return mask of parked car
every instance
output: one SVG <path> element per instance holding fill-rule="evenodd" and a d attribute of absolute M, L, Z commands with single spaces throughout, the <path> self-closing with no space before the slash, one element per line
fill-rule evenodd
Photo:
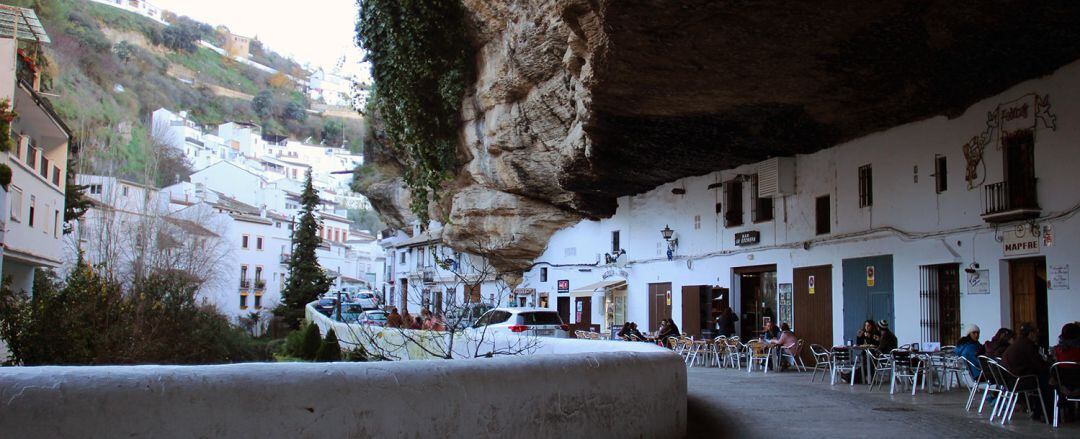
<path fill-rule="evenodd" d="M 338 319 L 336 308 L 331 316 L 331 317 L 339 321 L 349 323 L 358 322 L 362 317 L 365 308 L 359 303 L 343 303 L 341 307 L 341 317 Z"/>
<path fill-rule="evenodd" d="M 563 322 L 557 311 L 544 308 L 528 307 L 516 308 L 495 308 L 485 313 L 471 326 L 466 330 L 476 333 L 482 331 L 489 333 L 504 333 L 544 337 L 569 338 L 569 326 Z"/>
<path fill-rule="evenodd" d="M 376 326 L 385 326 L 387 321 L 387 312 L 380 310 L 364 310 L 360 316 L 358 323 Z"/>
<path fill-rule="evenodd" d="M 360 304 L 366 309 L 379 309 L 379 301 L 377 296 L 372 291 L 361 291 L 353 294 L 352 298 L 352 302 Z"/>
<path fill-rule="evenodd" d="M 479 318 L 492 309 L 491 306 L 484 304 L 473 304 L 465 306 L 458 311 L 456 315 L 449 316 L 448 322 L 452 324 L 456 324 L 458 330 L 466 329 L 472 326 Z"/>
<path fill-rule="evenodd" d="M 336 308 L 337 301 L 333 298 L 329 298 L 324 296 L 324 297 L 319 299 L 314 308 L 321 313 L 327 316 L 331 316 Z"/>

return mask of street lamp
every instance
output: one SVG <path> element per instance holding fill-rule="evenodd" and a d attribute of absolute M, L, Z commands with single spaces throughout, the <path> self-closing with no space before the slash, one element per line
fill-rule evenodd
<path fill-rule="evenodd" d="M 668 246 L 667 255 L 668 260 L 673 260 L 675 247 L 676 249 L 678 245 L 678 238 L 673 238 L 674 231 L 666 224 L 665 227 L 661 232 L 663 238 L 668 242 Z"/>
<path fill-rule="evenodd" d="M 670 226 L 666 225 L 665 224 L 665 228 L 661 231 L 662 235 L 665 240 L 666 241 L 670 241 L 671 238 L 673 234 L 673 230 L 668 227 Z"/>

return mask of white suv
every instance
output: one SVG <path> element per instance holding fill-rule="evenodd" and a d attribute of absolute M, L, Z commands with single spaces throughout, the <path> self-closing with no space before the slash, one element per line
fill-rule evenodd
<path fill-rule="evenodd" d="M 569 326 L 563 322 L 557 311 L 545 308 L 524 308 L 495 308 L 482 315 L 468 330 L 474 332 L 500 333 L 560 338 L 569 338 Z"/>

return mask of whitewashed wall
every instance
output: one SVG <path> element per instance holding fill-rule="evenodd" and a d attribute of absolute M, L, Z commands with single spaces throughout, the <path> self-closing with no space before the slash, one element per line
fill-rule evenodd
<path fill-rule="evenodd" d="M 744 193 L 744 226 L 724 228 L 722 215 L 715 213 L 715 203 L 724 202 L 722 189 L 707 189 L 709 184 L 725 181 L 740 173 L 753 173 L 754 165 L 678 180 L 639 195 L 622 197 L 615 217 L 599 221 L 583 221 L 554 235 L 532 269 L 525 274 L 523 286 L 552 294 L 551 307 L 555 308 L 556 281 L 570 279 L 570 290 L 599 281 L 607 268 L 596 266 L 597 255 L 610 251 L 610 231 L 620 230 L 622 246 L 628 253 L 629 320 L 648 321 L 647 283 L 672 282 L 672 318 L 682 321 L 681 286 L 708 284 L 731 288 L 735 306 L 739 295 L 732 268 L 776 263 L 778 283 L 791 283 L 793 268 L 832 264 L 834 342 L 842 342 L 843 322 L 842 259 L 893 254 L 895 329 L 901 343 L 920 340 L 919 266 L 940 263 L 978 264 L 991 271 L 990 295 L 971 295 L 961 282 L 961 321 L 980 325 L 986 337 L 1010 321 L 1007 265 L 1001 243 L 996 240 L 1006 228 L 985 223 L 980 216 L 983 211 L 983 186 L 968 191 L 962 145 L 986 129 L 987 112 L 1030 93 L 1049 96 L 1058 129 L 1037 128 L 1035 152 L 1038 199 L 1044 216 L 1037 223 L 1054 228 L 1054 246 L 1039 249 L 1048 266 L 1068 264 L 1075 271 L 1080 265 L 1080 220 L 1074 215 L 1080 206 L 1080 195 L 1074 189 L 1080 182 L 1074 170 L 1080 135 L 1080 62 L 1071 64 L 1046 77 L 1025 82 L 975 104 L 957 118 L 937 117 L 884 130 L 816 153 L 796 157 L 796 195 L 775 200 L 774 221 L 755 224 L 749 220 L 751 198 Z M 1049 326 L 1052 340 L 1063 323 L 1080 319 L 1080 287 L 1073 274 L 1068 289 L 1048 290 Z M 831 234 L 815 236 L 814 197 L 831 194 Z M 873 164 L 874 206 L 858 208 L 858 167 Z M 983 153 L 985 184 L 1002 181 L 1002 157 L 995 140 Z M 935 155 L 948 157 L 948 191 L 936 194 L 933 176 Z M 680 242 L 675 261 L 667 261 L 661 231 L 667 224 L 674 230 Z M 759 246 L 734 247 L 734 233 L 749 230 L 762 233 Z M 602 322 L 602 294 L 593 294 L 592 323 Z M 539 280 L 542 267 L 549 268 L 547 283 Z M 686 189 L 685 195 L 672 194 L 673 187 Z M 695 216 L 700 216 L 700 228 L 695 229 Z"/>

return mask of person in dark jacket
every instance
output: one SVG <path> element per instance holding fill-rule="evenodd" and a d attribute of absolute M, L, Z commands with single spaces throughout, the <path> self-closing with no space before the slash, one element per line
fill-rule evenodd
<path fill-rule="evenodd" d="M 1016 338 L 1001 357 L 1003 362 L 1010 372 L 1017 376 L 1024 376 L 1033 375 L 1037 377 L 1043 397 L 1043 403 L 1041 407 L 1037 405 L 1031 408 L 1033 418 L 1038 418 L 1042 416 L 1042 407 L 1050 407 L 1051 401 L 1047 398 L 1051 395 L 1049 385 L 1049 363 L 1041 356 L 1036 340 L 1038 340 L 1038 331 L 1033 323 L 1023 323 L 1020 327 Z"/>
<path fill-rule="evenodd" d="M 623 324 L 621 328 L 617 333 L 616 335 L 621 338 L 625 339 L 629 337 L 630 333 L 630 322 L 628 321 Z"/>
<path fill-rule="evenodd" d="M 991 340 L 985 343 L 984 348 L 985 346 L 986 355 L 996 358 L 1001 358 L 1013 339 L 1014 333 L 1010 328 L 1000 328 L 991 339 Z"/>
<path fill-rule="evenodd" d="M 640 332 L 636 323 L 637 322 L 630 322 L 629 335 L 633 336 L 636 340 L 640 341 L 647 340 L 646 336 Z"/>
<path fill-rule="evenodd" d="M 880 331 L 873 320 L 866 320 L 862 329 L 857 332 L 855 344 L 861 346 L 878 346 L 880 338 Z"/>
<path fill-rule="evenodd" d="M 980 328 L 976 325 L 972 324 L 968 324 L 964 330 L 965 335 L 958 340 L 955 345 L 955 354 L 969 361 L 968 367 L 972 378 L 977 378 L 980 374 L 980 364 L 977 356 L 985 355 L 986 351 L 984 346 L 979 343 Z"/>
<path fill-rule="evenodd" d="M 667 339 L 671 337 L 678 337 L 681 335 L 678 328 L 671 319 L 663 319 L 657 337 L 658 340 L 663 342 L 665 346 L 669 346 L 667 340 Z"/>
<path fill-rule="evenodd" d="M 890 352 L 898 347 L 898 341 L 895 335 L 889 328 L 888 321 L 883 319 L 879 321 L 878 327 L 879 327 L 878 349 L 882 352 Z"/>
<path fill-rule="evenodd" d="M 738 317 L 729 306 L 725 305 L 717 319 L 717 324 L 718 334 L 727 337 L 733 336 L 735 333 L 735 324 L 739 319 Z"/>
<path fill-rule="evenodd" d="M 1054 347 L 1053 351 L 1056 361 L 1067 361 L 1080 362 L 1080 326 L 1075 322 L 1064 324 L 1059 339 L 1059 343 Z"/>

